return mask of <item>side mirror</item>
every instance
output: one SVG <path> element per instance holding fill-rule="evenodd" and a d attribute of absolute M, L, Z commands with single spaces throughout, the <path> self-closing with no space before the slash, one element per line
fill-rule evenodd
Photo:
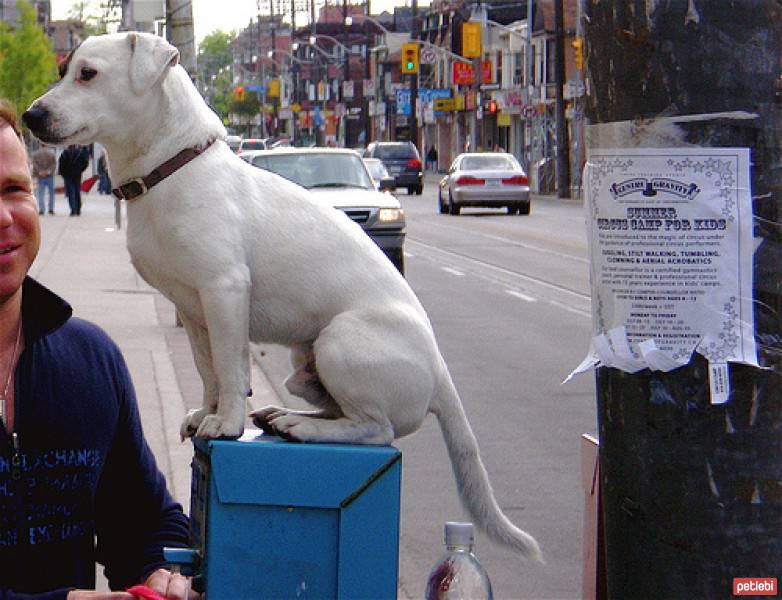
<path fill-rule="evenodd" d="M 395 182 L 395 178 L 391 177 L 381 179 L 379 183 L 379 187 L 380 191 L 389 191 L 391 192 L 396 190 Z"/>

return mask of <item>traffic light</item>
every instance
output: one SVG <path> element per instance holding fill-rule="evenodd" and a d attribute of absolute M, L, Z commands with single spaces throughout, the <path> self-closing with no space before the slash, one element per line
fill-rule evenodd
<path fill-rule="evenodd" d="M 488 112 L 492 114 L 496 114 L 498 111 L 498 104 L 496 100 L 492 99 L 487 103 L 487 108 Z"/>
<path fill-rule="evenodd" d="M 571 44 L 574 50 L 574 59 L 575 65 L 578 70 L 583 70 L 584 64 L 584 57 L 583 38 L 577 37 L 572 40 Z"/>
<path fill-rule="evenodd" d="M 417 74 L 419 71 L 419 45 L 414 42 L 402 44 L 401 55 L 401 72 L 404 74 Z"/>
<path fill-rule="evenodd" d="M 245 88 L 242 86 L 237 86 L 234 91 L 234 98 L 236 101 L 243 102 L 245 99 Z"/>
<path fill-rule="evenodd" d="M 481 44 L 481 22 L 466 22 L 462 24 L 462 56 L 466 58 L 480 58 L 482 53 Z"/>

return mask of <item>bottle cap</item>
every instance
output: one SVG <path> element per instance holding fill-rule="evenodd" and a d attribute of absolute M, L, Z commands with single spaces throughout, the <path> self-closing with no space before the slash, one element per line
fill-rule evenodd
<path fill-rule="evenodd" d="M 446 522 L 445 527 L 445 545 L 472 545 L 474 541 L 473 524 L 468 522 Z"/>

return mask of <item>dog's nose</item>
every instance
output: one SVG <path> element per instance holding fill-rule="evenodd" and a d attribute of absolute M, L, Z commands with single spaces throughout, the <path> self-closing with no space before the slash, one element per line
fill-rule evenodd
<path fill-rule="evenodd" d="M 22 116 L 23 123 L 33 132 L 39 132 L 44 129 L 46 121 L 48 117 L 48 112 L 45 108 L 30 107 Z"/>

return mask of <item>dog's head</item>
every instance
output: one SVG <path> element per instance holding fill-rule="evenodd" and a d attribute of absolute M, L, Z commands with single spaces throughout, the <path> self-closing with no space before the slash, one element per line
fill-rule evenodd
<path fill-rule="evenodd" d="M 43 141 L 57 145 L 82 144 L 126 134 L 129 121 L 138 124 L 140 116 L 150 112 L 150 96 L 160 90 L 161 83 L 170 68 L 178 65 L 179 51 L 160 37 L 145 33 L 131 32 L 91 37 L 84 41 L 61 66 L 61 80 L 54 88 L 33 102 L 21 118 L 34 135 Z"/>

